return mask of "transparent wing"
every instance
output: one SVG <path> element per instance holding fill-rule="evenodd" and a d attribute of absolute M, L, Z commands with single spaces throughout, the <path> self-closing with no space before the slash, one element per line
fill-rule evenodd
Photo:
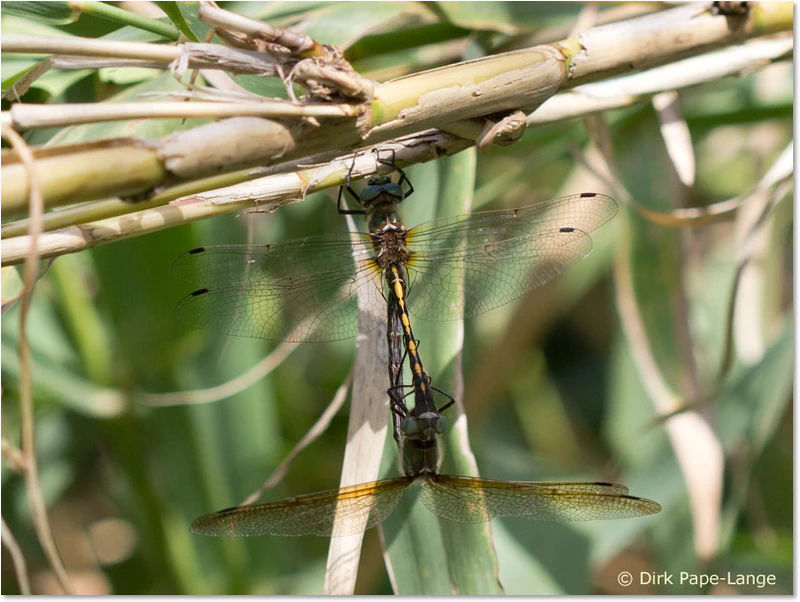
<path fill-rule="evenodd" d="M 527 482 L 497 481 L 479 478 L 445 475 L 436 475 L 426 481 L 420 493 L 421 500 L 430 510 L 442 518 L 463 523 L 485 522 L 497 517 L 525 517 L 537 520 L 563 522 L 631 518 L 654 514 L 661 510 L 661 506 L 654 501 L 627 495 L 627 488 L 621 485 L 605 483 L 575 482 Z"/>
<path fill-rule="evenodd" d="M 471 317 L 508 303 L 529 291 L 551 280 L 588 255 L 592 247 L 590 233 L 613 218 L 617 212 L 617 203 L 609 197 L 594 193 L 585 193 L 551 200 L 518 209 L 486 212 L 433 221 L 411 229 L 408 234 L 407 245 L 411 254 L 408 267 L 411 289 L 408 295 L 410 312 L 423 319 L 437 321 L 458 318 L 461 308 L 453 304 L 454 295 L 464 299 L 464 317 Z"/>
<path fill-rule="evenodd" d="M 211 536 L 240 537 L 265 535 L 284 536 L 296 536 L 315 535 L 329 537 L 343 536 L 360 533 L 382 522 L 396 509 L 406 487 L 414 480 L 408 476 L 389 479 L 291 498 L 277 502 L 230 508 L 203 516 L 193 521 L 190 529 L 192 533 Z"/>
<path fill-rule="evenodd" d="M 184 298 L 176 309 L 177 317 L 182 321 L 196 327 L 226 334 L 283 341 L 326 341 L 350 338 L 356 334 L 358 316 L 356 292 L 361 291 L 363 307 L 368 310 L 366 328 L 376 327 L 385 321 L 385 302 L 381 291 L 380 268 L 374 263 L 371 238 L 365 234 L 353 233 L 340 236 L 311 237 L 270 245 L 238 245 L 205 247 L 191 251 L 178 258 L 173 266 L 173 273 L 181 279 L 202 287 Z"/>
<path fill-rule="evenodd" d="M 243 245 L 200 248 L 181 256 L 172 267 L 176 276 L 202 287 L 183 299 L 177 307 L 177 317 L 190 325 L 226 334 L 284 341 L 325 341 L 349 338 L 356 334 L 358 319 L 356 291 L 361 294 L 365 328 L 373 328 L 385 322 L 385 308 L 380 279 L 380 269 L 374 261 L 373 239 L 367 234 L 351 233 L 338 236 L 318 236 L 269 245 Z M 432 321 L 458 318 L 461 309 L 454 299 L 464 298 L 464 317 L 471 317 L 507 303 L 559 275 L 591 251 L 590 232 L 612 218 L 618 209 L 615 201 L 601 194 L 584 193 L 512 210 L 479 213 L 429 222 L 409 231 L 406 243 L 410 253 L 408 269 L 410 283 L 409 308 L 416 316 Z"/>

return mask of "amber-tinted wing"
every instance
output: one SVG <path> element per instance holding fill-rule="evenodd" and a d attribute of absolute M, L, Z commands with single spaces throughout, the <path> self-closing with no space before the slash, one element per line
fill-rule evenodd
<path fill-rule="evenodd" d="M 576 481 L 572 482 L 558 481 L 538 481 L 526 483 L 543 487 L 560 488 L 574 492 L 617 494 L 625 495 L 629 493 L 629 488 L 624 485 L 615 483 L 591 481 Z M 515 483 L 511 480 L 510 483 Z"/>
<path fill-rule="evenodd" d="M 362 532 L 382 522 L 395 510 L 403 494 L 404 489 L 414 480 L 409 477 L 397 477 L 328 491 L 300 496 L 276 502 L 231 508 L 203 516 L 193 521 L 190 529 L 192 533 L 211 536 L 240 537 L 265 535 L 286 536 L 297 536 L 314 535 L 330 537 L 350 535 Z"/>
<path fill-rule="evenodd" d="M 438 220 L 417 226 L 408 232 L 407 243 L 410 253 L 408 269 L 411 287 L 407 297 L 411 314 L 423 319 L 437 321 L 459 318 L 462 308 L 452 303 L 453 293 L 464 299 L 463 316 L 469 318 L 513 301 L 527 292 L 552 280 L 590 253 L 593 244 L 589 234 L 613 218 L 618 210 L 616 202 L 603 194 L 584 193 L 546 201 L 518 209 L 483 212 Z"/>
<path fill-rule="evenodd" d="M 499 481 L 469 477 L 446 475 L 437 475 L 427 479 L 420 493 L 421 500 L 427 508 L 442 518 L 463 523 L 485 522 L 496 517 L 525 517 L 537 520 L 563 522 L 629 518 L 655 514 L 661 510 L 661 506 L 654 501 L 627 495 L 627 488 L 621 485 L 606 483 L 576 482 L 525 482 Z"/>

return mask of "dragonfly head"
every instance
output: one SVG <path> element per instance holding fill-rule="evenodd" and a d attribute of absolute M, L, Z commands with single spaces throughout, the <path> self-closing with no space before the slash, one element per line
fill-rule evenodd
<path fill-rule="evenodd" d="M 405 194 L 401 185 L 392 182 L 390 176 L 374 176 L 369 178 L 366 186 L 359 195 L 359 199 L 363 202 L 367 202 L 371 201 L 382 194 L 387 194 L 390 196 L 395 197 L 396 201 L 400 201 L 404 199 Z"/>
<path fill-rule="evenodd" d="M 403 201 L 405 194 L 402 186 L 396 183 L 392 182 L 390 176 L 376 176 L 370 178 L 366 186 L 358 195 L 358 200 L 363 207 L 368 210 L 381 205 L 394 206 Z"/>
<path fill-rule="evenodd" d="M 448 424 L 447 419 L 442 415 L 437 412 L 428 411 L 422 413 L 418 416 L 412 414 L 403 419 L 400 426 L 403 436 L 409 439 L 421 441 L 432 441 L 441 435 L 446 431 Z"/>

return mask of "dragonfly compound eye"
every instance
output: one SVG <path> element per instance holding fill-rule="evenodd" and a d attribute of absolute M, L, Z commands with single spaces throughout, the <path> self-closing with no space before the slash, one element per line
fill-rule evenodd
<path fill-rule="evenodd" d="M 412 437 L 420 434 L 420 425 L 418 419 L 415 417 L 411 416 L 402 420 L 400 427 L 402 433 L 407 437 Z"/>
<path fill-rule="evenodd" d="M 383 190 L 388 194 L 397 198 L 402 199 L 405 195 L 402 186 L 391 182 L 389 182 L 383 185 Z"/>
<path fill-rule="evenodd" d="M 384 186 L 380 184 L 371 184 L 364 188 L 362 192 L 358 195 L 361 202 L 369 201 L 373 200 L 384 190 Z"/>

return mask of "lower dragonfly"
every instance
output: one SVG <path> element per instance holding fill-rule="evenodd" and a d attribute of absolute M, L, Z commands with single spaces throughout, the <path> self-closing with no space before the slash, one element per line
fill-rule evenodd
<path fill-rule="evenodd" d="M 222 537 L 277 536 L 308 536 L 338 537 L 358 534 L 383 522 L 397 507 L 406 488 L 416 481 L 421 481 L 420 499 L 429 510 L 441 518 L 459 523 L 482 523 L 497 517 L 522 517 L 540 521 L 567 522 L 635 518 L 659 513 L 662 507 L 656 501 L 629 495 L 625 485 L 602 482 L 532 482 L 491 480 L 482 478 L 440 474 L 437 469 L 426 464 L 434 453 L 415 458 L 425 468 L 403 476 L 289 498 L 282 501 L 229 508 L 197 518 L 189 528 L 193 534 Z"/>
<path fill-rule="evenodd" d="M 265 535 L 282 536 L 316 535 L 334 537 L 358 534 L 381 523 L 396 509 L 406 489 L 413 483 L 421 482 L 420 499 L 429 510 L 441 518 L 460 523 L 477 523 L 489 521 L 496 517 L 526 517 L 536 520 L 564 522 L 632 518 L 660 513 L 661 506 L 655 501 L 629 495 L 628 488 L 619 484 L 599 482 L 525 482 L 492 480 L 484 478 L 439 474 L 442 457 L 440 440 L 446 424 L 440 413 L 446 408 L 436 408 L 429 378 L 423 373 L 424 388 L 414 381 L 415 407 L 400 420 L 400 463 L 403 476 L 290 498 L 282 501 L 229 508 L 197 518 L 190 527 L 192 533 L 209 536 L 240 537 Z M 399 387 L 392 388 L 389 395 L 396 395 Z"/>

